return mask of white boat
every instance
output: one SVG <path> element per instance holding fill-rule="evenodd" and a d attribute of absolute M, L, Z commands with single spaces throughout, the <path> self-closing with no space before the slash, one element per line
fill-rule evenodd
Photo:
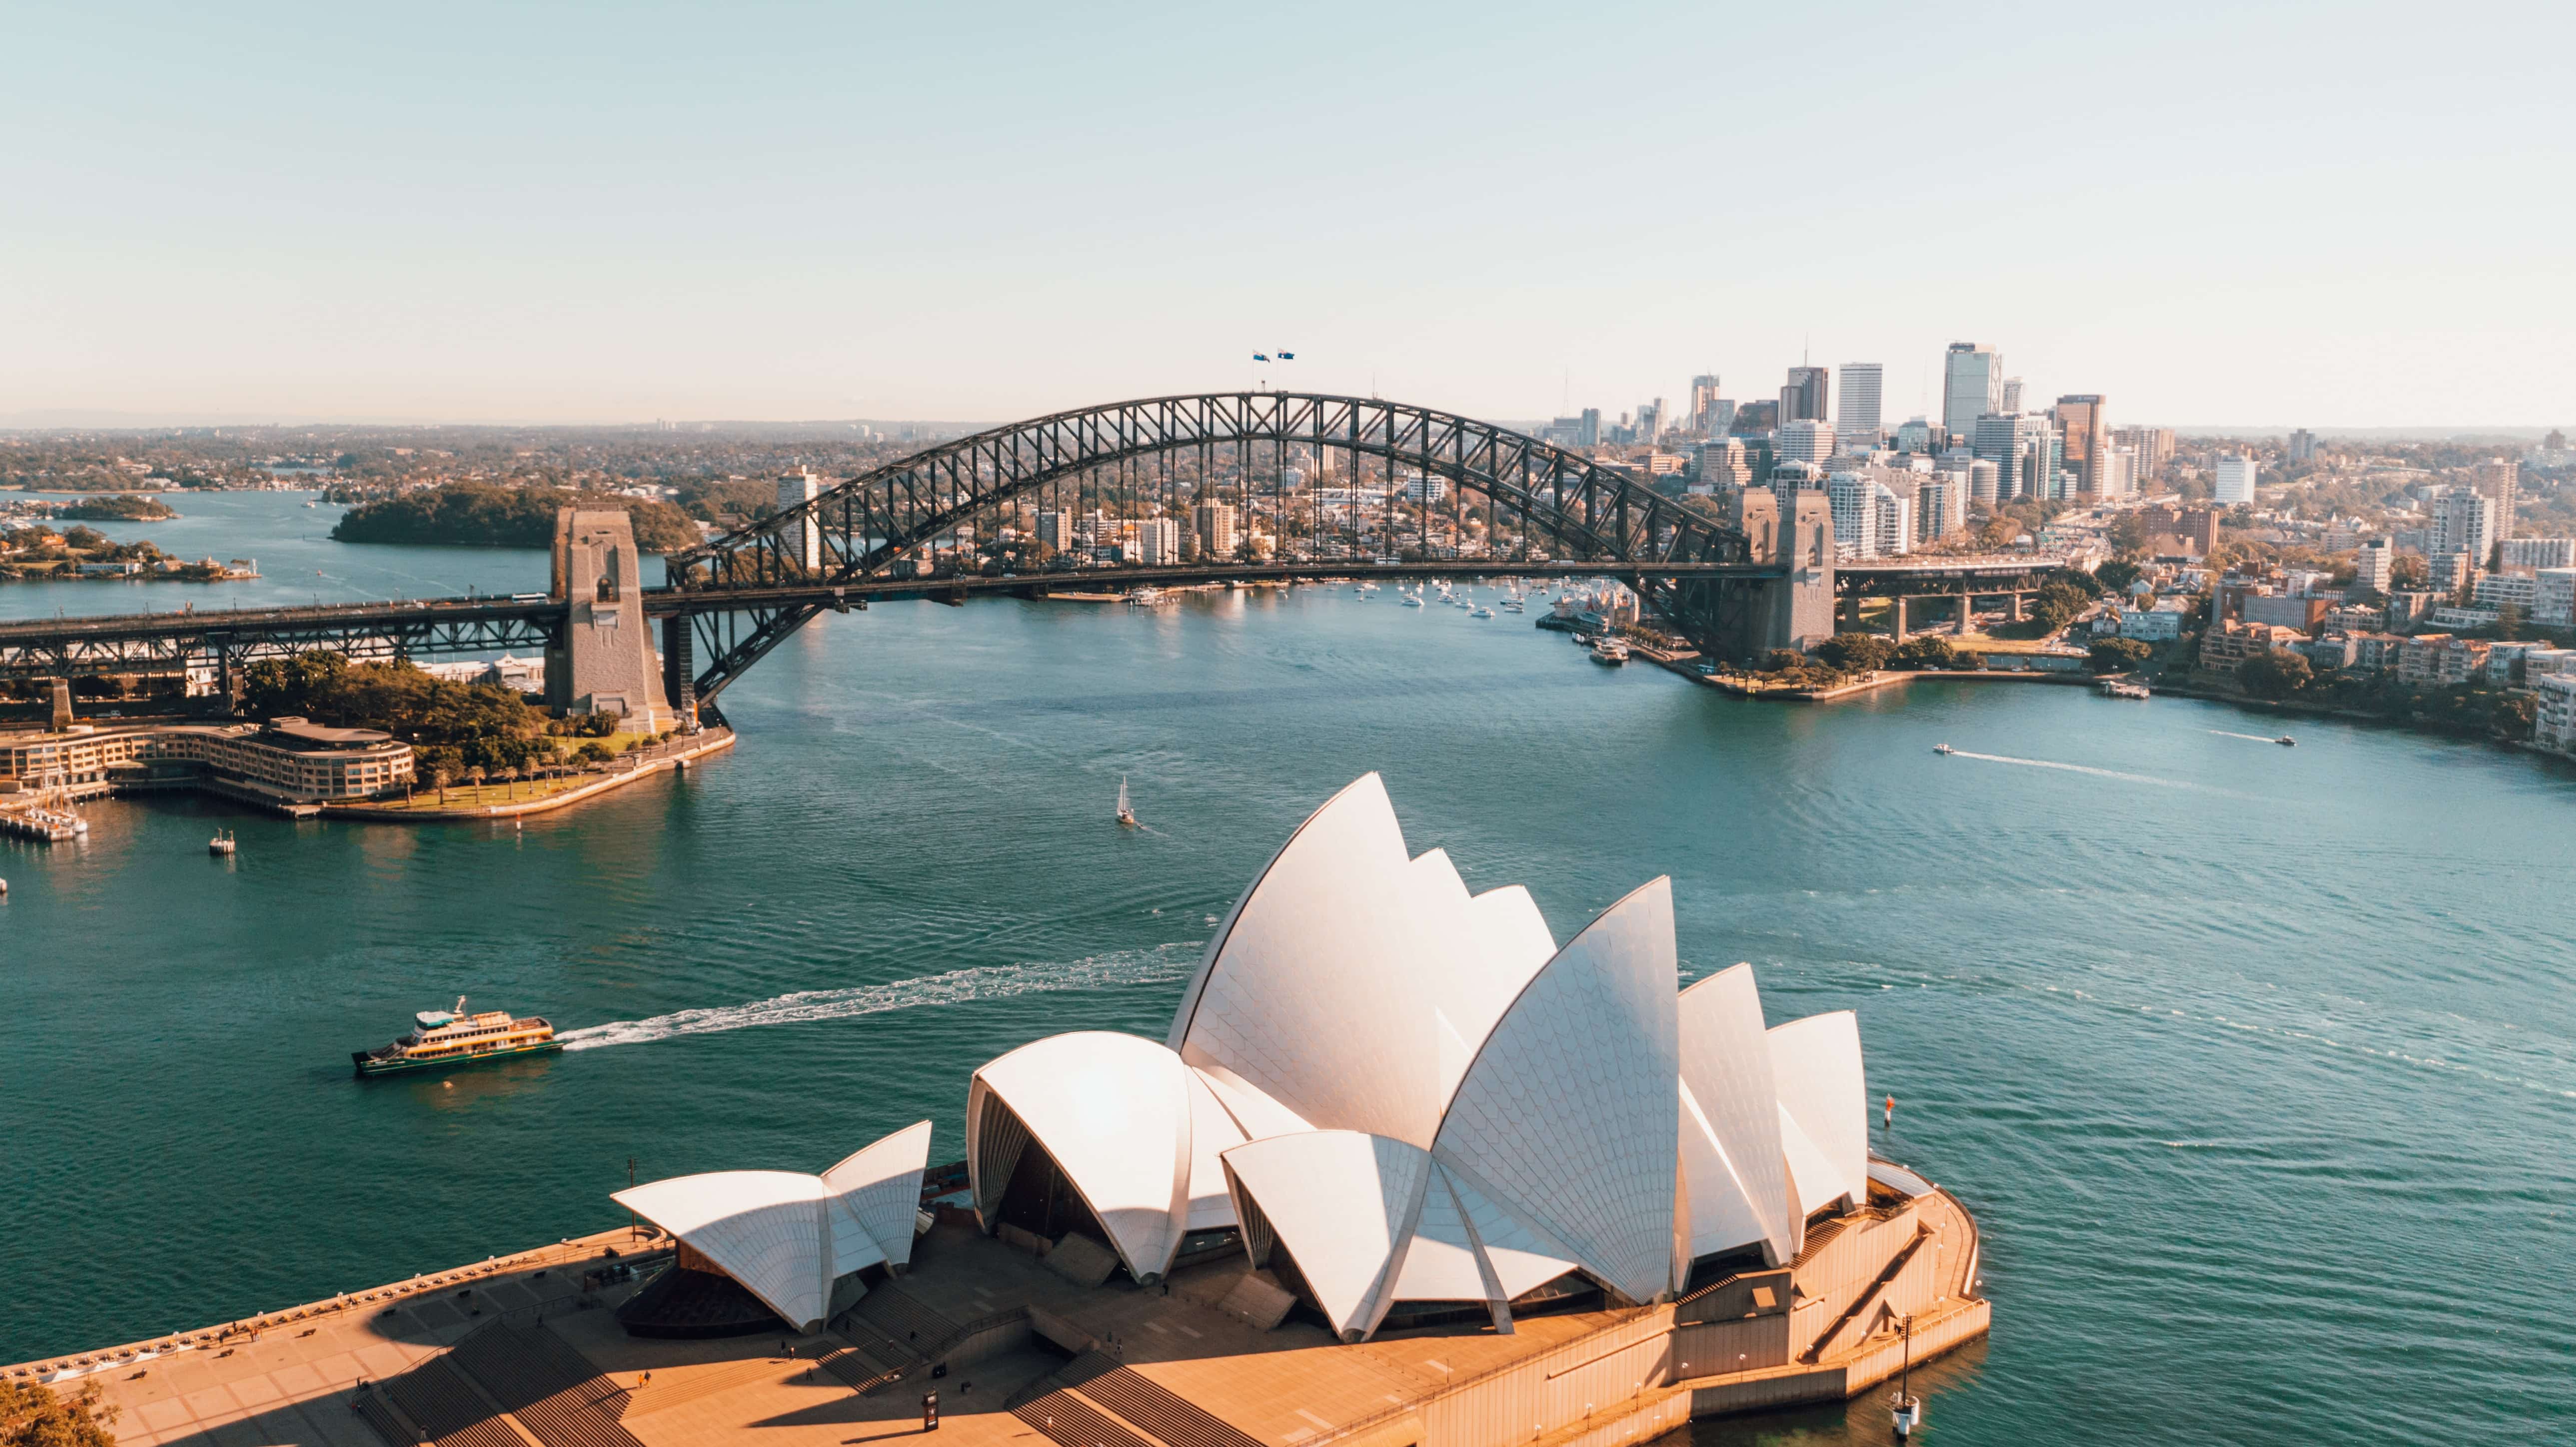
<path fill-rule="evenodd" d="M 1936 745 L 1933 751 L 1938 755 L 1948 756 L 1957 752 L 1947 742 Z"/>
<path fill-rule="evenodd" d="M 1471 613 L 1471 617 L 1483 619 L 1496 617 L 1495 611 L 1490 607 L 1476 607 Z"/>
<path fill-rule="evenodd" d="M 1126 604 L 1131 607 L 1149 607 L 1156 606 L 1166 601 L 1166 596 L 1161 589 L 1149 586 L 1144 586 L 1129 590 L 1125 596 Z"/>
<path fill-rule="evenodd" d="M 1116 811 L 1116 820 L 1122 827 L 1131 828 L 1140 827 L 1131 806 L 1126 776 L 1122 776 L 1118 796 Z"/>
<path fill-rule="evenodd" d="M 1607 665 L 1622 665 L 1629 660 L 1630 652 L 1628 645 L 1616 638 L 1605 635 L 1594 642 L 1590 650 L 1593 661 Z"/>
<path fill-rule="evenodd" d="M 1408 593 L 1401 596 L 1402 606 L 1416 608 L 1420 608 L 1425 606 L 1423 599 L 1418 594 Z"/>

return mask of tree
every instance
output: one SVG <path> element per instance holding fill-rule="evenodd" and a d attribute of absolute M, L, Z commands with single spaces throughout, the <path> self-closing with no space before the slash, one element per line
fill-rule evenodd
<path fill-rule="evenodd" d="M 2270 651 L 2242 661 L 2236 675 L 2240 689 L 2253 696 L 2275 701 L 2284 699 L 2308 686 L 2314 679 L 2313 668 L 2303 655 L 2280 651 Z"/>
<path fill-rule="evenodd" d="M 2429 581 L 2429 563 L 2423 556 L 2412 554 L 2403 554 L 2394 559 L 2392 565 L 2392 580 L 2395 587 L 2409 590 L 2422 589 Z"/>
<path fill-rule="evenodd" d="M 1853 632 L 1838 633 L 1812 650 L 1817 659 L 1836 669 L 1849 672 L 1869 672 L 1885 667 L 1894 649 L 1888 640 L 1870 634 Z"/>
<path fill-rule="evenodd" d="M 2127 592 L 2142 574 L 2143 570 L 2137 563 L 2119 559 L 2103 563 L 2093 571 L 2093 577 L 2099 585 L 2116 592 Z"/>
<path fill-rule="evenodd" d="M 1761 671 L 1774 673 L 1804 670 L 1807 659 L 1797 651 L 1788 649 L 1772 649 L 1765 657 Z"/>
<path fill-rule="evenodd" d="M 93 1380 L 66 1395 L 39 1383 L 0 1380 L 0 1447 L 114 1447 L 115 1437 L 107 1429 L 120 1414 L 121 1408 L 104 1401 L 101 1387 Z"/>
<path fill-rule="evenodd" d="M 2154 536 L 2141 512 L 2134 510 L 2127 510 L 2120 513 L 2112 522 L 2106 532 L 2106 539 L 2116 552 L 2125 557 L 2146 554 L 2153 545 Z"/>
<path fill-rule="evenodd" d="M 2090 666 L 2096 673 L 2111 673 L 2131 670 L 2143 664 L 2151 655 L 2152 649 L 2142 641 L 2124 638 L 2108 638 L 2095 641 L 2090 646 Z"/>
<path fill-rule="evenodd" d="M 1961 656 L 1946 638 L 1936 635 L 1924 635 L 1909 640 L 1895 649 L 1890 660 L 1895 668 L 1920 671 L 1962 668 Z"/>

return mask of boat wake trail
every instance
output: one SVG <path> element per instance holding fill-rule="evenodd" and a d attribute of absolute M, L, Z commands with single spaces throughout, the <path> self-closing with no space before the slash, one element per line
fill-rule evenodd
<path fill-rule="evenodd" d="M 1954 750 L 1951 756 L 2010 765 L 2064 771 L 2164 787 L 2200 791 L 2203 787 L 2182 781 L 2157 778 L 2095 767 L 2060 762 L 1983 754 L 1964 750 Z"/>
<path fill-rule="evenodd" d="M 1111 952 L 1070 961 L 975 967 L 856 988 L 797 992 L 737 1005 L 690 1009 L 640 1020 L 610 1022 L 564 1032 L 559 1037 L 567 1052 L 656 1041 L 676 1037 L 998 999 L 1032 993 L 1088 989 L 1099 986 L 1165 982 L 1185 979 L 1198 963 L 1204 942 L 1184 941 L 1141 950 Z"/>
<path fill-rule="evenodd" d="M 2277 744 L 2277 738 L 2268 736 L 2259 736 L 2218 729 L 2209 729 L 2209 733 L 2216 736 L 2226 737 L 2268 744 Z"/>

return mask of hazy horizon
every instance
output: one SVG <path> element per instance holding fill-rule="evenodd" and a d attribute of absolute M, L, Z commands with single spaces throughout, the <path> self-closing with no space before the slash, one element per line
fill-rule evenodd
<path fill-rule="evenodd" d="M 1727 15 L 1692 6 L 1323 8 L 1295 16 L 1166 6 L 1119 12 L 460 6 L 418 17 L 279 5 L 218 10 L 154 4 L 14 12 L 4 25 L 27 64 L 0 108 L 17 143 L 0 160 L 12 221 L 0 230 L 0 427 L 31 417 L 409 419 L 615 425 L 661 418 L 1022 417 L 1126 397 L 1272 386 L 1388 397 L 1499 419 L 1681 399 L 1704 370 L 1739 402 L 1775 395 L 1792 363 L 1884 363 L 1886 422 L 1938 410 L 1940 352 L 1953 339 L 1996 346 L 2036 407 L 2065 392 L 2106 394 L 2112 419 L 2215 432 L 2507 433 L 2576 421 L 2576 279 L 2564 258 L 2576 134 L 2559 69 L 2576 29 L 2567 10 L 2339 8 L 2185 5 L 2127 17 L 1987 4 L 1939 14 L 1881 4 Z"/>

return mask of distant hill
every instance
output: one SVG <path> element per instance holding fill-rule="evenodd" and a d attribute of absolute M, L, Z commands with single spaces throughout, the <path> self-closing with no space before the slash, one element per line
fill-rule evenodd
<path fill-rule="evenodd" d="M 544 548 L 551 546 L 556 512 L 562 506 L 624 510 L 631 515 L 640 551 L 661 554 L 696 544 L 701 536 L 692 520 L 676 507 L 660 501 L 548 488 L 506 488 L 484 483 L 454 483 L 355 506 L 341 517 L 330 535 L 336 542 Z"/>

